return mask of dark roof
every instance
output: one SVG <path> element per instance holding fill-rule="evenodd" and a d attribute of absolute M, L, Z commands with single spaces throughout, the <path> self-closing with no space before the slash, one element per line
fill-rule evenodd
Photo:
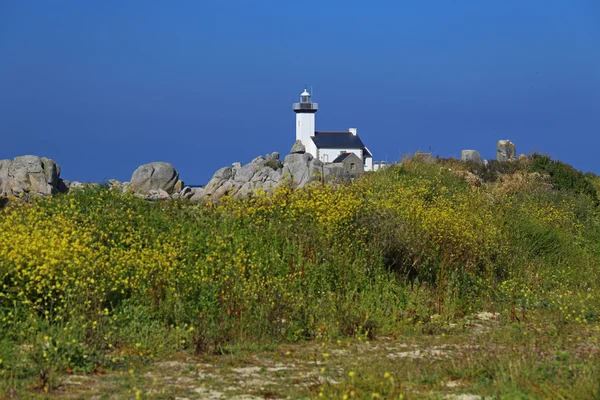
<path fill-rule="evenodd" d="M 345 152 L 347 153 L 343 153 L 337 157 L 337 158 L 332 161 L 334 163 L 340 163 L 344 161 L 350 154 L 354 154 L 352 153 L 351 153 Z"/>
<path fill-rule="evenodd" d="M 365 147 L 363 143 L 359 137 L 349 132 L 315 132 L 315 134 L 312 138 L 313 141 L 318 148 L 345 148 L 362 149 Z"/>

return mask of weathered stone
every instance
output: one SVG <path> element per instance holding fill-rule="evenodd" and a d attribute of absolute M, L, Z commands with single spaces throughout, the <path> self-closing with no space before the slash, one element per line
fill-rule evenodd
<path fill-rule="evenodd" d="M 252 160 L 252 164 L 254 164 L 258 166 L 259 167 L 267 163 L 268 160 L 264 157 L 263 156 L 259 156 Z"/>
<path fill-rule="evenodd" d="M 528 160 L 529 158 L 528 156 L 524 154 L 520 154 L 518 158 L 520 160 Z"/>
<path fill-rule="evenodd" d="M 304 145 L 300 140 L 296 140 L 290 151 L 290 153 L 295 154 L 304 154 L 306 151 L 306 149 Z"/>
<path fill-rule="evenodd" d="M 228 194 L 232 195 L 236 193 L 240 186 L 233 181 L 229 180 L 227 181 L 226 181 L 212 194 L 211 199 L 216 201 L 217 200 L 218 200 L 225 195 Z"/>
<path fill-rule="evenodd" d="M 424 162 L 428 164 L 432 164 L 436 162 L 436 158 L 431 154 L 433 153 L 429 153 L 418 151 L 411 156 L 412 159 L 418 160 Z"/>
<path fill-rule="evenodd" d="M 170 197 L 169 193 L 162 189 L 152 189 L 150 190 L 149 190 L 147 198 L 154 201 L 163 200 L 169 199 Z"/>
<path fill-rule="evenodd" d="M 249 182 L 257 171 L 258 169 L 257 165 L 255 163 L 251 163 L 244 166 L 240 169 L 236 171 L 236 174 L 234 179 L 235 181 L 243 184 L 244 183 Z"/>
<path fill-rule="evenodd" d="M 5 190 L 4 189 L 4 182 L 8 182 L 8 171 L 11 160 L 0 160 L 0 195 L 5 195 L 7 194 Z"/>
<path fill-rule="evenodd" d="M 181 199 L 182 198 L 186 198 L 188 199 L 192 197 L 194 193 L 190 187 L 186 186 L 180 192 Z"/>
<path fill-rule="evenodd" d="M 499 140 L 497 146 L 497 161 L 503 162 L 506 161 L 511 161 L 516 160 L 516 148 L 514 144 L 509 140 Z"/>
<path fill-rule="evenodd" d="M 483 163 L 481 156 L 479 152 L 475 150 L 462 150 L 461 153 L 461 160 L 467 162 L 473 162 L 482 165 Z"/>
<path fill-rule="evenodd" d="M 46 179 L 46 182 L 55 188 L 57 187 L 60 174 L 60 167 L 52 160 L 45 157 L 40 158 Z"/>
<path fill-rule="evenodd" d="M 59 179 L 60 168 L 53 160 L 32 155 L 16 157 L 14 160 L 0 160 L 0 193 L 5 193 L 9 195 L 22 195 L 41 196 L 48 195 L 58 192 L 57 187 Z"/>
<path fill-rule="evenodd" d="M 232 176 L 232 167 L 224 167 L 218 170 L 217 170 L 213 176 L 213 179 L 227 180 L 231 178 Z"/>
<path fill-rule="evenodd" d="M 174 192 L 174 188 L 179 178 L 179 174 L 171 164 L 164 162 L 155 162 L 143 165 L 137 168 L 134 172 L 131 179 L 130 186 L 135 192 L 143 194 L 148 193 L 152 190 L 162 190 L 170 194 Z"/>
<path fill-rule="evenodd" d="M 203 203 L 208 197 L 204 192 L 204 188 L 191 188 L 192 192 L 192 196 L 190 197 L 190 201 L 194 203 Z"/>
<path fill-rule="evenodd" d="M 233 168 L 236 169 L 240 169 L 242 166 L 243 165 L 239 162 L 234 162 L 232 165 Z"/>
<path fill-rule="evenodd" d="M 181 192 L 182 189 L 183 191 L 184 183 L 182 180 L 178 180 L 174 186 L 174 192 L 177 193 Z"/>
<path fill-rule="evenodd" d="M 286 156 L 283 169 L 284 175 L 288 174 L 298 188 L 305 185 L 311 180 L 311 174 L 316 171 L 310 169 L 310 164 L 313 159 L 312 155 L 308 153 L 301 154 L 297 153 Z"/>

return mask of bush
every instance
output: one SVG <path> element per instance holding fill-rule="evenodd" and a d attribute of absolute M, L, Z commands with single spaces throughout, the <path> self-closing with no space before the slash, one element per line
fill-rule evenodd
<path fill-rule="evenodd" d="M 531 162 L 529 166 L 529 171 L 550 175 L 550 181 L 556 190 L 562 190 L 569 191 L 587 196 L 597 202 L 598 200 L 598 195 L 595 187 L 586 177 L 582 172 L 578 171 L 569 165 L 565 164 L 560 161 L 553 161 L 550 157 L 537 154 L 533 154 L 531 158 Z"/>

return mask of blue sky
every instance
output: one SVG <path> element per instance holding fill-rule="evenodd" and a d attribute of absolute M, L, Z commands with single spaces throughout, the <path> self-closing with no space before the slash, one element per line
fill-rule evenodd
<path fill-rule="evenodd" d="M 128 180 L 137 166 L 152 161 L 171 161 L 187 183 L 205 183 L 216 169 L 236 161 L 247 162 L 258 155 L 278 151 L 285 155 L 295 140 L 295 116 L 291 108 L 306 84 L 312 87 L 320 108 L 316 116 L 317 130 L 344 130 L 354 126 L 377 160 L 396 161 L 401 154 L 430 149 L 437 155 L 459 157 L 462 148 L 475 148 L 486 158 L 494 158 L 497 139 L 512 139 L 519 153 L 543 152 L 585 171 L 600 173 L 600 1 L 594 0 L 524 0 L 288 1 L 275 0 L 185 1 L 50 1 L 0 0 L 0 159 L 29 154 L 51 157 L 61 165 L 63 178 L 83 181 Z"/>

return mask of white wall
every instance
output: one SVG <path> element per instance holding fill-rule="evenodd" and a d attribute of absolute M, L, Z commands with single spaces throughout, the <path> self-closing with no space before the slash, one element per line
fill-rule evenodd
<path fill-rule="evenodd" d="M 352 153 L 356 154 L 362 161 L 362 149 L 319 149 L 319 160 L 326 162 L 333 162 L 340 154 L 345 152 Z"/>
<path fill-rule="evenodd" d="M 310 136 L 314 136 L 315 128 L 315 113 L 296 113 L 296 140 L 300 140 L 304 145 L 306 147 L 306 151 L 316 157 L 316 148 Z"/>
<path fill-rule="evenodd" d="M 365 160 L 364 170 L 367 171 L 372 171 L 373 169 L 373 161 L 372 157 L 367 157 Z"/>

